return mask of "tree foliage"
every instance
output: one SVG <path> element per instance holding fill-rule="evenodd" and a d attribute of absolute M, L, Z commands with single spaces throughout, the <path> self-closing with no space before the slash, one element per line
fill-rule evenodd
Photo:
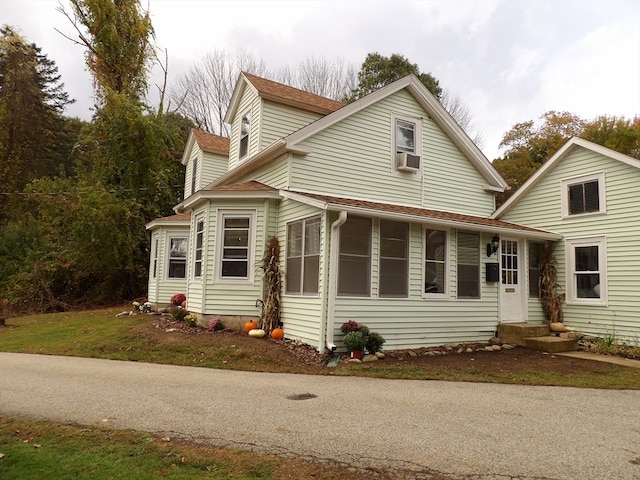
<path fill-rule="evenodd" d="M 73 102 L 64 90 L 64 84 L 60 82 L 57 66 L 34 44 L 30 44 L 11 27 L 5 25 L 0 30 L 0 184 L 5 192 L 19 191 L 31 180 L 49 175 L 57 174 L 60 168 L 70 167 L 66 161 L 73 144 L 73 136 L 80 126 L 78 121 L 67 121 L 62 116 L 65 107 Z"/>
<path fill-rule="evenodd" d="M 624 154 L 640 159 L 640 116 L 630 120 L 618 117 L 603 115 L 591 120 L 582 119 L 574 114 L 567 112 L 548 111 L 542 115 L 537 123 L 532 120 L 515 124 L 503 137 L 499 147 L 505 152 L 503 156 L 494 160 L 493 164 L 510 186 L 510 190 L 499 196 L 498 203 L 502 203 L 572 137 L 577 136 L 612 149 Z"/>
<path fill-rule="evenodd" d="M 153 64 L 155 56 L 152 40 L 154 33 L 149 13 L 142 10 L 139 0 L 70 0 L 74 18 L 62 6 L 57 9 L 71 21 L 78 35 L 78 39 L 71 39 L 86 48 L 86 63 L 94 78 L 94 82 L 99 100 L 107 103 L 111 94 L 121 94 L 133 100 L 140 100 L 144 98 L 148 88 L 147 77 Z"/>
<path fill-rule="evenodd" d="M 439 99 L 442 93 L 442 90 L 437 79 L 429 73 L 421 73 L 417 64 L 411 62 L 401 54 L 393 54 L 388 58 L 376 52 L 374 53 L 369 53 L 362 64 L 360 70 L 357 75 L 358 81 L 357 85 L 343 100 L 346 102 L 352 102 L 389 84 L 401 78 L 410 74 L 416 75 L 420 80 L 435 97 Z"/>

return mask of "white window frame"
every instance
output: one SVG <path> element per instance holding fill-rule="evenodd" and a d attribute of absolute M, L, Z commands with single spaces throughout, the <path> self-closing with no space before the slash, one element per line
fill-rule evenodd
<path fill-rule="evenodd" d="M 206 235 L 205 234 L 206 230 L 204 214 L 200 214 L 194 218 L 194 240 L 193 244 L 194 248 L 193 267 L 193 280 L 202 280 L 205 254 Z M 202 239 L 200 247 L 198 249 L 198 237 L 200 234 Z M 198 228 L 199 223 L 202 223 L 202 228 L 200 231 Z M 199 273 L 198 275 L 196 266 L 200 266 Z M 198 259 L 198 251 L 200 254 L 200 259 Z"/>
<path fill-rule="evenodd" d="M 243 159 L 249 155 L 250 147 L 250 141 L 252 126 L 252 110 L 248 109 L 242 114 L 240 118 L 238 148 L 238 158 Z M 246 134 L 247 135 L 243 134 L 243 123 L 245 118 L 248 118 L 248 130 Z M 246 137 L 246 150 L 243 154 L 242 142 Z"/>
<path fill-rule="evenodd" d="M 340 230 L 340 243 L 338 253 L 338 286 L 337 295 L 341 297 L 370 298 L 372 294 L 372 281 L 371 277 L 372 269 L 373 250 L 372 246 L 373 228 L 373 219 L 369 217 L 353 216 L 348 216 L 347 223 L 351 220 L 356 219 L 368 221 L 368 232 L 367 236 L 368 246 L 368 251 L 366 255 L 359 253 L 342 253 L 342 240 L 346 226 L 343 225 Z M 356 293 L 341 291 L 342 268 L 344 267 L 343 261 L 351 258 L 354 259 L 367 259 L 366 267 L 367 265 L 367 293 Z"/>
<path fill-rule="evenodd" d="M 195 156 L 192 161 L 191 182 L 191 195 L 193 195 L 197 190 L 197 176 L 198 160 L 197 156 Z"/>
<path fill-rule="evenodd" d="M 159 234 L 155 233 L 152 237 L 152 252 L 151 256 L 152 260 L 151 269 L 151 279 L 157 279 L 158 267 L 159 245 Z"/>
<path fill-rule="evenodd" d="M 257 212 L 254 210 L 218 210 L 217 220 L 216 263 L 216 282 L 220 283 L 235 284 L 253 284 L 254 276 L 256 233 L 256 222 Z M 224 259 L 224 235 L 225 229 L 224 225 L 225 219 L 231 219 L 235 218 L 249 218 L 248 232 L 247 259 L 247 277 L 223 277 L 222 272 Z"/>
<path fill-rule="evenodd" d="M 527 241 L 527 298 L 531 299 L 535 299 L 539 298 L 539 283 L 539 279 L 542 273 L 540 268 L 539 259 L 534 267 L 532 263 L 531 253 L 533 250 L 533 246 L 535 245 L 539 247 L 541 252 L 545 247 L 545 243 L 538 241 Z M 535 280 L 536 281 L 535 288 L 538 292 L 538 295 L 532 295 L 532 288 L 533 284 L 531 276 L 534 271 L 537 271 L 538 273 Z M 532 260 L 536 261 L 535 259 Z"/>
<path fill-rule="evenodd" d="M 285 294 L 295 296 L 307 296 L 316 297 L 319 295 L 320 275 L 321 241 L 322 243 L 322 217 L 318 215 L 294 221 L 288 223 L 286 228 L 287 248 L 285 256 L 286 267 L 285 286 Z M 304 284 L 306 259 L 312 257 L 318 257 L 318 268 L 316 274 L 316 287 L 315 291 L 304 291 Z M 312 222 L 317 222 L 319 227 L 318 252 L 311 254 L 306 253 L 307 248 L 307 224 Z M 290 249 L 290 230 L 296 224 L 300 224 L 302 229 L 302 241 L 300 255 L 289 255 Z M 290 284 L 288 273 L 290 269 L 289 264 L 289 259 L 300 258 L 300 281 L 296 291 L 289 290 Z"/>
<path fill-rule="evenodd" d="M 577 305 L 607 306 L 608 302 L 607 283 L 606 240 L 605 236 L 592 237 L 569 239 L 565 241 L 566 277 L 566 304 Z M 576 271 L 575 258 L 575 249 L 578 247 L 593 247 L 598 246 L 598 270 L 593 272 L 599 274 L 600 278 L 599 286 L 600 294 L 600 298 L 582 298 L 578 296 L 576 279 L 578 274 Z"/>
<path fill-rule="evenodd" d="M 417 117 L 413 117 L 397 114 L 391 114 L 391 130 L 392 140 L 391 145 L 392 149 L 391 154 L 391 162 L 392 170 L 400 173 L 397 167 L 397 156 L 398 152 L 397 145 L 397 126 L 398 122 L 405 122 L 414 124 L 414 151 L 409 153 L 420 156 L 420 168 L 418 171 L 422 171 L 424 162 L 424 158 L 422 148 L 422 119 Z"/>
<path fill-rule="evenodd" d="M 481 300 L 482 296 L 482 286 L 481 275 L 482 267 L 480 242 L 481 244 L 481 235 L 479 232 L 471 231 L 458 230 L 456 234 L 456 284 L 457 282 L 456 291 L 456 296 L 458 300 L 467 300 L 474 301 Z M 465 234 L 476 235 L 477 239 L 477 262 L 478 270 L 477 274 L 478 290 L 478 296 L 470 297 L 472 296 L 464 297 L 460 296 L 460 243 L 460 234 Z M 471 264 L 463 264 L 467 266 Z"/>
<path fill-rule="evenodd" d="M 182 281 L 187 279 L 187 275 L 188 255 L 188 246 L 189 240 L 187 232 L 168 232 L 166 238 L 166 246 L 165 279 L 169 281 Z M 171 277 L 170 275 L 172 258 L 174 260 L 182 257 L 171 257 L 171 243 L 172 239 L 182 239 L 186 241 L 187 247 L 184 258 L 184 277 Z"/>
<path fill-rule="evenodd" d="M 409 222 L 393 220 L 379 219 L 378 224 L 378 239 L 379 243 L 378 262 L 378 298 L 408 298 L 410 291 L 409 285 L 410 263 L 411 224 Z M 382 249 L 383 238 L 382 235 L 382 222 L 388 222 L 398 224 L 406 228 L 406 236 L 404 244 L 405 248 L 405 257 L 384 257 Z M 383 268 L 383 260 L 399 261 L 404 260 L 405 276 L 403 280 L 405 292 L 402 294 L 381 293 Z"/>
<path fill-rule="evenodd" d="M 427 225 L 423 227 L 422 238 L 422 277 L 423 281 L 421 286 L 422 296 L 423 299 L 448 299 L 450 294 L 449 289 L 449 281 L 450 259 L 449 254 L 450 246 L 450 234 L 449 230 L 438 227 L 431 227 Z M 427 256 L 427 231 L 438 231 L 444 233 L 444 258 L 443 262 L 444 266 L 444 293 L 429 293 L 425 292 L 426 283 L 428 279 L 426 270 Z"/>
<path fill-rule="evenodd" d="M 592 215 L 597 215 L 606 213 L 605 173 L 603 172 L 602 172 L 561 180 L 561 191 L 562 219 L 579 218 Z M 599 210 L 597 211 L 574 214 L 570 214 L 569 203 L 569 187 L 575 185 L 593 182 L 597 180 L 598 184 Z"/>

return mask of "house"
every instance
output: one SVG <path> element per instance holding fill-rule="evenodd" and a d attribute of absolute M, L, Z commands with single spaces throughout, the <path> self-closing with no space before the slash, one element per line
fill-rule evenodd
<path fill-rule="evenodd" d="M 242 72 L 235 87 L 225 121 L 232 125 L 227 154 L 221 137 L 192 131 L 182 160 L 186 164 L 185 199 L 175 207 L 176 215 L 150 222 L 152 249 L 149 284 L 149 300 L 163 305 L 179 290 L 187 295 L 188 309 L 198 315 L 202 324 L 216 314 L 229 326 L 260 315 L 255 302 L 263 296 L 263 276 L 259 264 L 269 239 L 276 236 L 281 246 L 280 263 L 284 272 L 280 317 L 287 338 L 297 339 L 322 351 L 342 348 L 340 325 L 349 319 L 364 323 L 385 337 L 385 349 L 402 349 L 447 343 L 485 341 L 494 334 L 498 321 L 526 321 L 528 281 L 524 260 L 529 242 L 557 241 L 562 237 L 541 227 L 534 228 L 492 217 L 495 193 L 505 190 L 506 182 L 441 105 L 414 75 L 407 76 L 353 103 L 347 105 Z"/>
<path fill-rule="evenodd" d="M 556 243 L 554 253 L 556 257 L 560 290 L 565 294 L 564 323 L 582 332 L 619 341 L 636 342 L 640 339 L 640 160 L 630 157 L 580 138 L 572 138 L 557 152 L 511 197 L 494 213 L 493 218 L 551 230 L 561 235 L 562 239 Z M 530 297 L 527 306 L 528 319 L 533 322 L 543 319 L 540 304 L 535 297 Z M 535 254 L 529 264 L 535 266 Z"/>

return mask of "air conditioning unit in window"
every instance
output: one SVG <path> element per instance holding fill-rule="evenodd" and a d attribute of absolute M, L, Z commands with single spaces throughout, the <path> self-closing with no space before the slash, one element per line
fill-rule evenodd
<path fill-rule="evenodd" d="M 407 153 L 403 152 L 397 154 L 397 169 L 401 171 L 416 172 L 420 170 L 420 156 Z"/>

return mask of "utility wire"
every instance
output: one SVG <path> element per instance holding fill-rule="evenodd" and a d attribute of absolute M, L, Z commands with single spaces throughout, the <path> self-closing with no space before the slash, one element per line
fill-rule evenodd
<path fill-rule="evenodd" d="M 49 193 L 43 192 L 0 192 L 0 195 L 9 196 L 21 196 L 40 195 L 47 196 L 70 195 L 75 195 L 95 193 L 95 191 L 72 191 L 68 192 L 53 192 Z M 169 186 L 151 187 L 143 187 L 131 189 L 126 189 L 108 190 L 107 193 L 119 193 L 124 192 L 143 191 L 157 189 L 176 188 L 180 188 L 184 185 L 167 185 Z"/>

